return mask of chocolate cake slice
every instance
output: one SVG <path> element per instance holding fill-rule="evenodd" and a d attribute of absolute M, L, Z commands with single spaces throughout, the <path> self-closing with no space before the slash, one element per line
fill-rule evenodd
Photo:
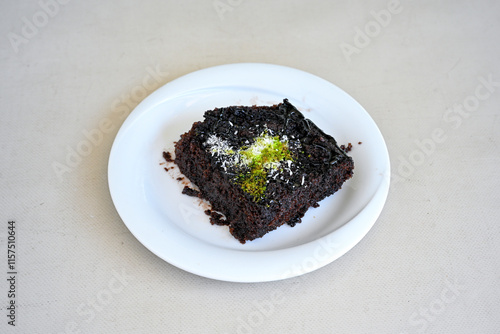
<path fill-rule="evenodd" d="M 351 157 L 338 147 L 334 138 L 326 134 L 285 99 L 282 103 L 271 106 L 234 106 L 205 111 L 204 121 L 194 123 L 190 131 L 182 135 L 180 140 L 175 144 L 175 162 L 183 174 L 199 188 L 199 196 L 209 201 L 212 207 L 211 214 L 211 224 L 228 225 L 230 233 L 242 243 L 258 238 L 284 224 L 292 226 L 299 222 L 309 207 L 318 207 L 318 202 L 339 190 L 344 182 L 352 177 L 354 165 Z"/>

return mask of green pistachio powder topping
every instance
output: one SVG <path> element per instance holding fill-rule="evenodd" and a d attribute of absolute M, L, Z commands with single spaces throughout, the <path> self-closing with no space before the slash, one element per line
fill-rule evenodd
<path fill-rule="evenodd" d="M 242 189 L 252 197 L 254 201 L 258 201 L 262 198 L 265 191 L 270 173 L 278 171 L 282 172 L 281 162 L 292 162 L 293 158 L 288 146 L 288 141 L 286 137 L 281 139 L 279 136 L 270 136 L 265 130 L 260 136 L 256 137 L 254 143 L 250 146 L 244 146 L 236 151 L 229 146 L 228 142 L 214 135 L 208 138 L 207 143 L 210 147 L 210 152 L 224 158 L 221 162 L 222 167 L 225 171 L 229 167 L 239 167 L 242 171 L 236 178 L 236 182 L 240 185 Z"/>

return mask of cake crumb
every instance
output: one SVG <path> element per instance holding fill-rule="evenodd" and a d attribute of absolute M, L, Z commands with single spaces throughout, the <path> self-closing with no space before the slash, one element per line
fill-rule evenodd
<path fill-rule="evenodd" d="M 168 162 L 174 162 L 174 159 L 172 159 L 172 156 L 170 152 L 165 152 L 164 150 L 163 154 L 163 158 Z"/>
<path fill-rule="evenodd" d="M 200 198 L 201 197 L 201 193 L 198 191 L 191 188 L 187 186 L 185 186 L 182 191 L 182 194 L 188 195 L 189 196 L 196 197 Z"/>
<path fill-rule="evenodd" d="M 349 142 L 347 146 L 343 145 L 340 146 L 340 147 L 343 151 L 347 153 L 351 151 L 352 149 L 352 144 L 350 143 Z"/>
<path fill-rule="evenodd" d="M 211 211 L 210 216 L 210 223 L 213 225 L 221 225 L 219 226 L 229 225 L 224 216 L 220 213 L 215 211 Z M 207 211 L 209 211 L 208 209 Z"/>

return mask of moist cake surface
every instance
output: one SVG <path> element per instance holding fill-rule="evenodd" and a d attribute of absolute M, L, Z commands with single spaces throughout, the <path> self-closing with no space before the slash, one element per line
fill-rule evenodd
<path fill-rule="evenodd" d="M 190 130 L 181 136 L 180 140 L 175 144 L 175 162 L 183 174 L 199 188 L 198 196 L 211 202 L 212 210 L 206 211 L 211 217 L 211 224 L 228 225 L 230 233 L 242 243 L 258 238 L 284 224 L 295 226 L 311 206 L 317 207 L 319 201 L 339 190 L 344 182 L 352 177 L 354 165 L 352 158 L 339 148 L 334 138 L 324 132 L 285 99 L 282 103 L 272 106 L 234 106 L 214 109 L 205 112 L 203 121 L 195 122 Z"/>

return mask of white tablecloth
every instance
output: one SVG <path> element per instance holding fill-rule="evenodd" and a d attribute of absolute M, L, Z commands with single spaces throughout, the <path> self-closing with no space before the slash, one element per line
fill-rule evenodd
<path fill-rule="evenodd" d="M 468 333 L 500 333 L 500 171 L 500 43 L 500 2 L 494 1 L 276 1 L 222 0 L 198 1 L 90 1 L 44 0 L 3 2 L 0 17 L 0 111 L 0 209 L 0 268 L 0 333 Z M 186 272 L 156 257 L 131 235 L 114 208 L 107 185 L 107 164 L 111 145 L 122 122 L 135 106 L 158 87 L 189 72 L 215 65 L 240 62 L 274 63 L 304 70 L 334 83 L 358 100 L 372 116 L 385 137 L 391 158 L 392 176 L 390 193 L 383 212 L 367 236 L 347 254 L 323 268 L 302 276 L 276 282 L 244 284 L 215 281 Z"/>

